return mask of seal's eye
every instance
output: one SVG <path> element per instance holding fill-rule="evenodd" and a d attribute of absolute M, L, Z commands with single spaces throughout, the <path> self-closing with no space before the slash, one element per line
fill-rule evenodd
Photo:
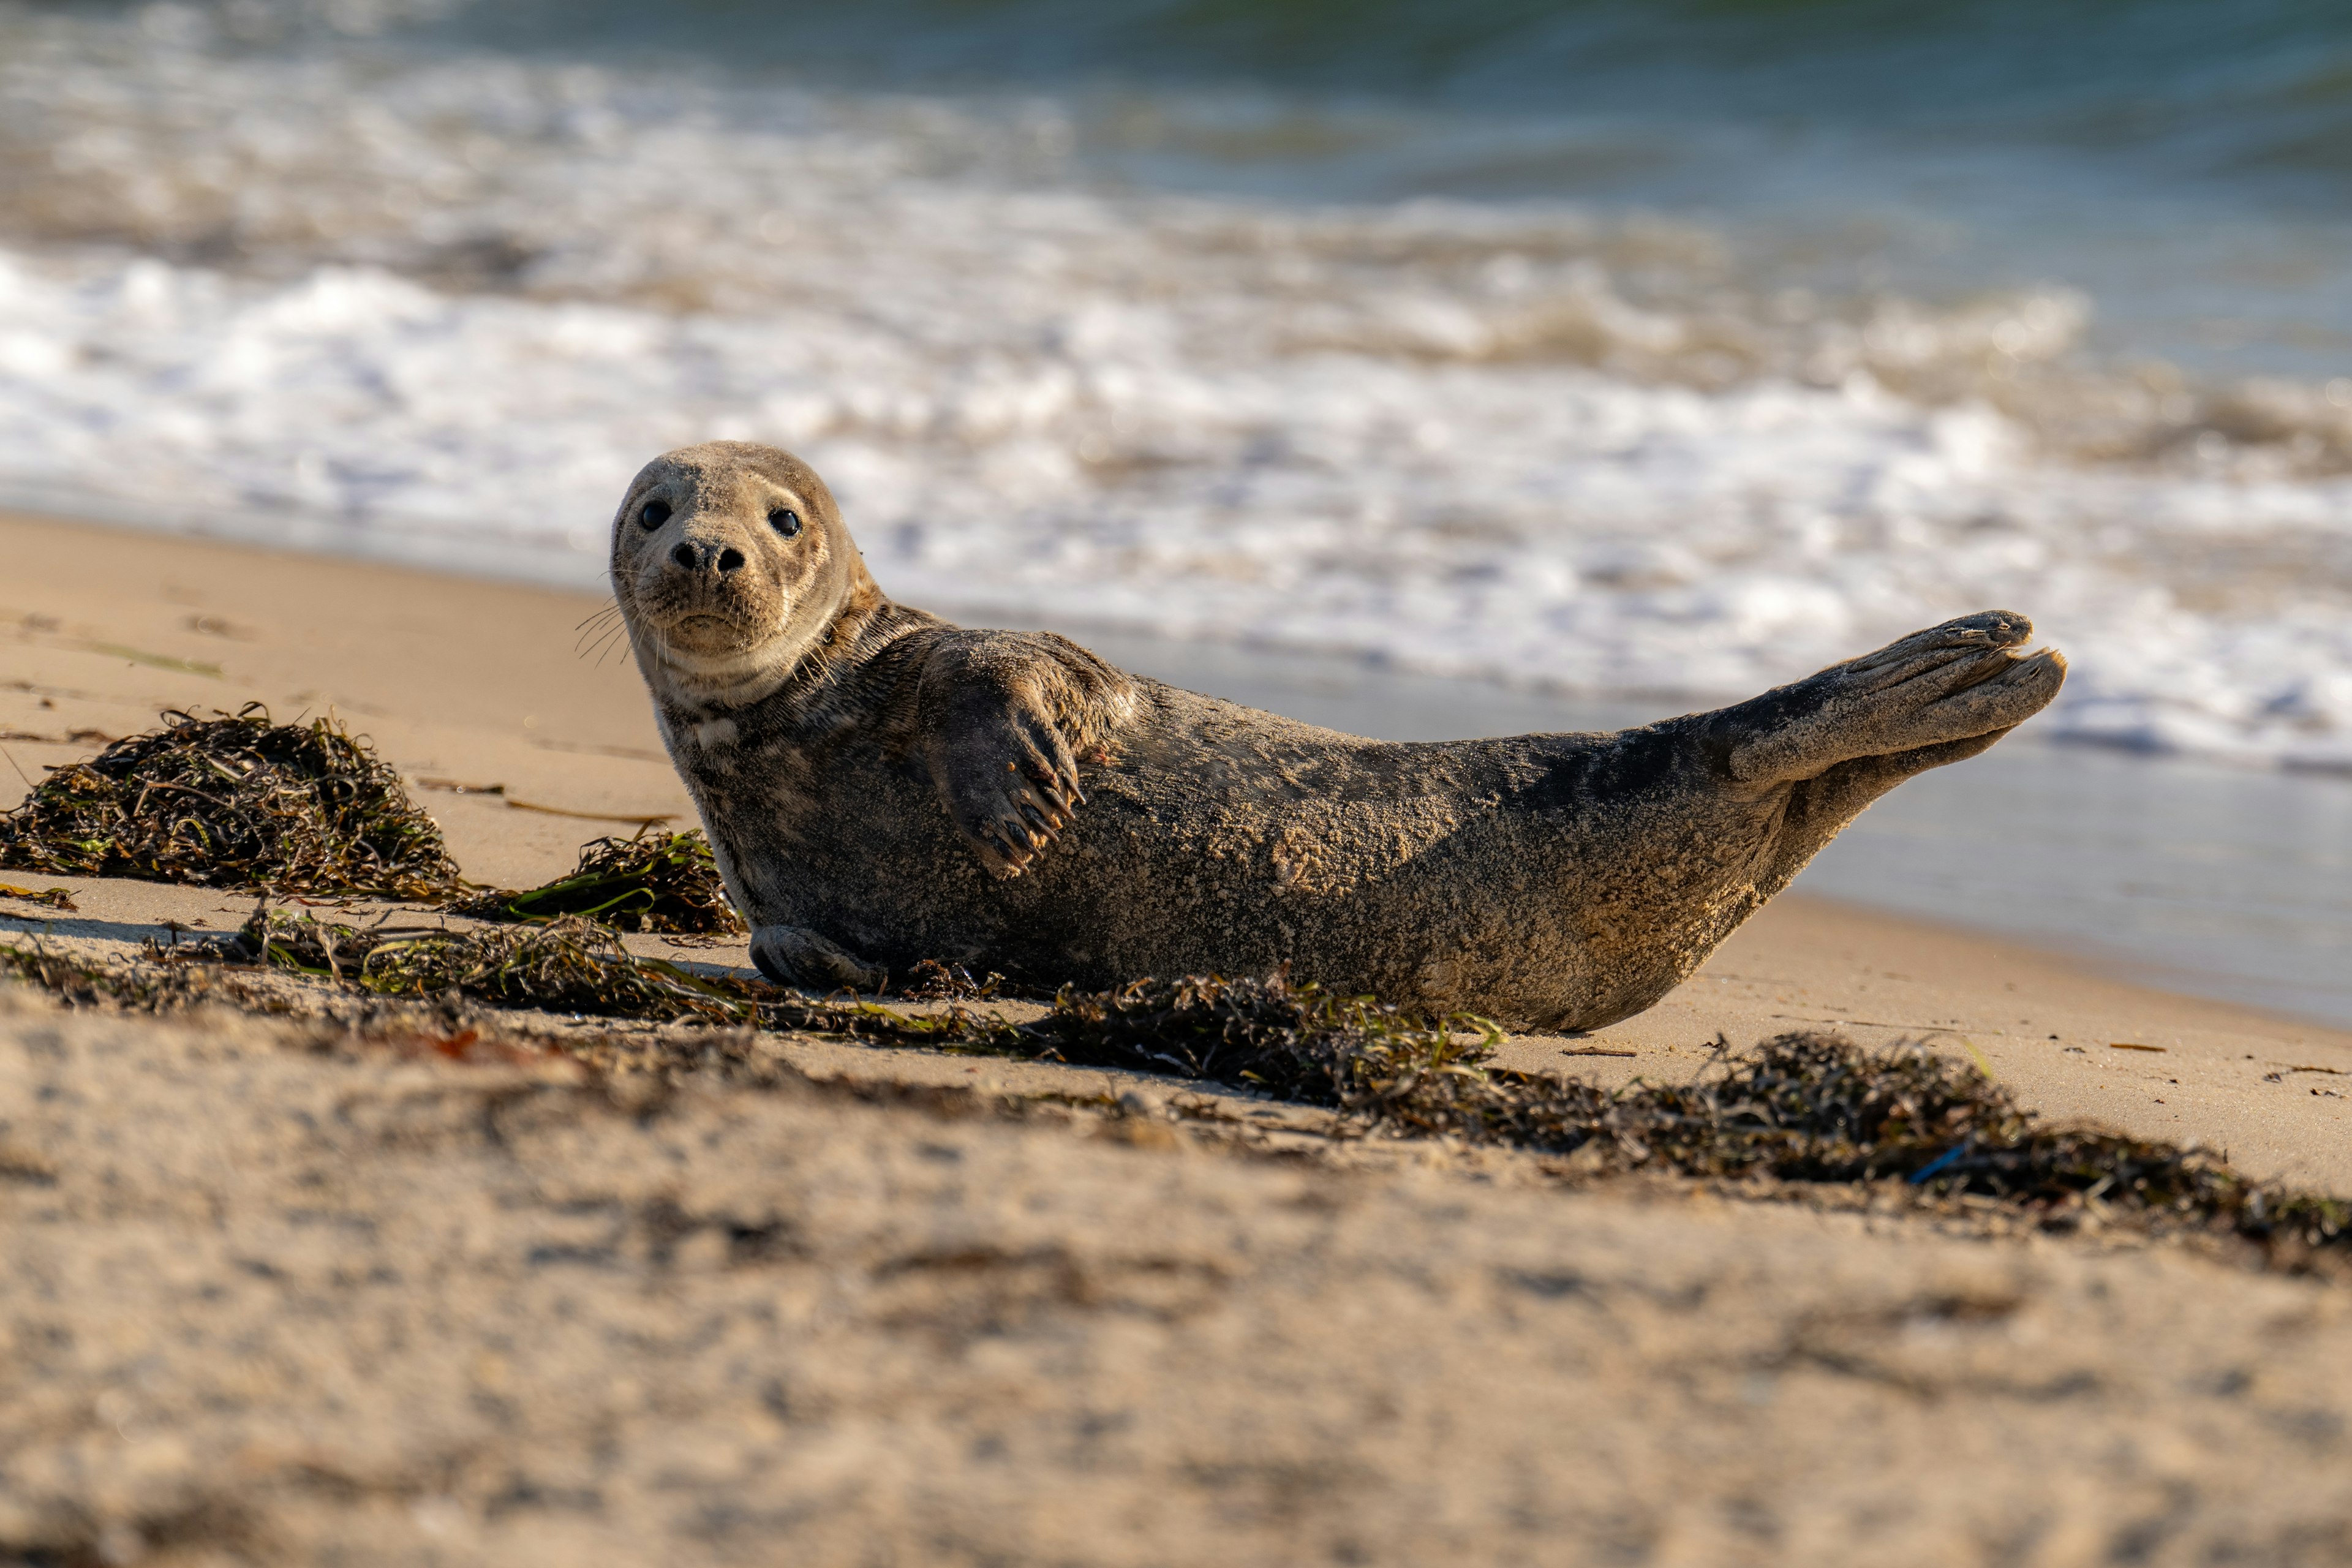
<path fill-rule="evenodd" d="M 671 517 L 673 509 L 665 500 L 654 500 L 646 502 L 640 511 L 639 520 L 643 527 L 649 531 L 658 529 Z"/>
<path fill-rule="evenodd" d="M 796 537 L 802 530 L 803 523 L 796 512 L 789 509 L 780 508 L 769 512 L 768 519 L 771 525 L 778 533 L 786 538 Z"/>

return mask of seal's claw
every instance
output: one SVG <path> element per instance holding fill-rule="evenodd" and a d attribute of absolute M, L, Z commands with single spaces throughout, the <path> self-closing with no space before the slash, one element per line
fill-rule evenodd
<path fill-rule="evenodd" d="M 1043 715 L 1009 701 L 972 705 L 953 714 L 930 758 L 933 774 L 950 816 L 992 873 L 1003 877 L 1016 875 L 1074 821 L 1078 802 L 1076 762 L 1057 727 Z"/>
<path fill-rule="evenodd" d="M 1017 876 L 1064 828 L 1067 819 L 1041 798 L 1035 785 L 1018 784 L 993 789 L 970 822 L 959 816 L 958 825 L 972 841 L 986 868 L 999 877 Z M 951 788 L 950 794 L 951 813 L 959 797 Z"/>

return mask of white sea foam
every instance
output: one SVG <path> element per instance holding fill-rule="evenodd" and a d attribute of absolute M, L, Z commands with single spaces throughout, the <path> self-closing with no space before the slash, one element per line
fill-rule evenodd
<path fill-rule="evenodd" d="M 790 444 L 833 480 L 879 579 L 898 596 L 972 613 L 1353 651 L 1418 668 L 1607 692 L 1741 695 L 1947 615 L 1999 605 L 2029 611 L 2076 672 L 2047 729 L 2084 738 L 2315 765 L 2352 767 L 2352 384 L 2197 386 L 2158 367 L 2103 371 L 2078 353 L 2089 300 L 2053 288 L 1945 301 L 1799 291 L 1709 228 L 1471 204 L 1299 208 L 1109 187 L 1074 162 L 1067 105 L 726 91 L 701 82 L 485 59 L 358 66 L 335 54 L 283 60 L 213 49 L 187 14 L 164 13 L 161 37 L 16 16 L 0 34 L 17 237 L 0 258 L 0 491 L 21 505 L 114 510 L 465 565 L 521 562 L 561 581 L 593 577 L 613 504 L 635 467 L 666 447 L 721 435 Z"/>

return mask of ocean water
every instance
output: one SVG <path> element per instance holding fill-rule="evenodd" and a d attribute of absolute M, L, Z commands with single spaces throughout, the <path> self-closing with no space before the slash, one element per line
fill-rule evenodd
<path fill-rule="evenodd" d="M 722 435 L 790 445 L 828 475 L 877 574 L 898 595 L 965 615 L 1303 651 L 1602 701 L 1736 698 L 1951 614 L 1999 605 L 2030 612 L 2075 671 L 2043 735 L 2273 768 L 2352 770 L 2352 10 L 2314 1 L 1875 4 L 1858 0 L 886 0 L 861 6 L 226 0 L 215 5 L 0 5 L 0 501 L 574 583 L 596 581 L 612 506 L 635 467 L 668 446 Z"/>

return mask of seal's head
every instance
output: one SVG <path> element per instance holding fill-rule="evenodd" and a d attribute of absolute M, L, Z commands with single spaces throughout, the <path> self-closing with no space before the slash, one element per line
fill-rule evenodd
<path fill-rule="evenodd" d="M 845 612 L 870 607 L 879 597 L 826 486 L 812 468 L 779 448 L 722 440 L 675 450 L 647 464 L 634 479 L 614 521 L 610 569 L 614 593 L 648 682 L 688 702 L 721 705 L 754 700 L 777 688 L 806 658 L 833 640 Z"/>

